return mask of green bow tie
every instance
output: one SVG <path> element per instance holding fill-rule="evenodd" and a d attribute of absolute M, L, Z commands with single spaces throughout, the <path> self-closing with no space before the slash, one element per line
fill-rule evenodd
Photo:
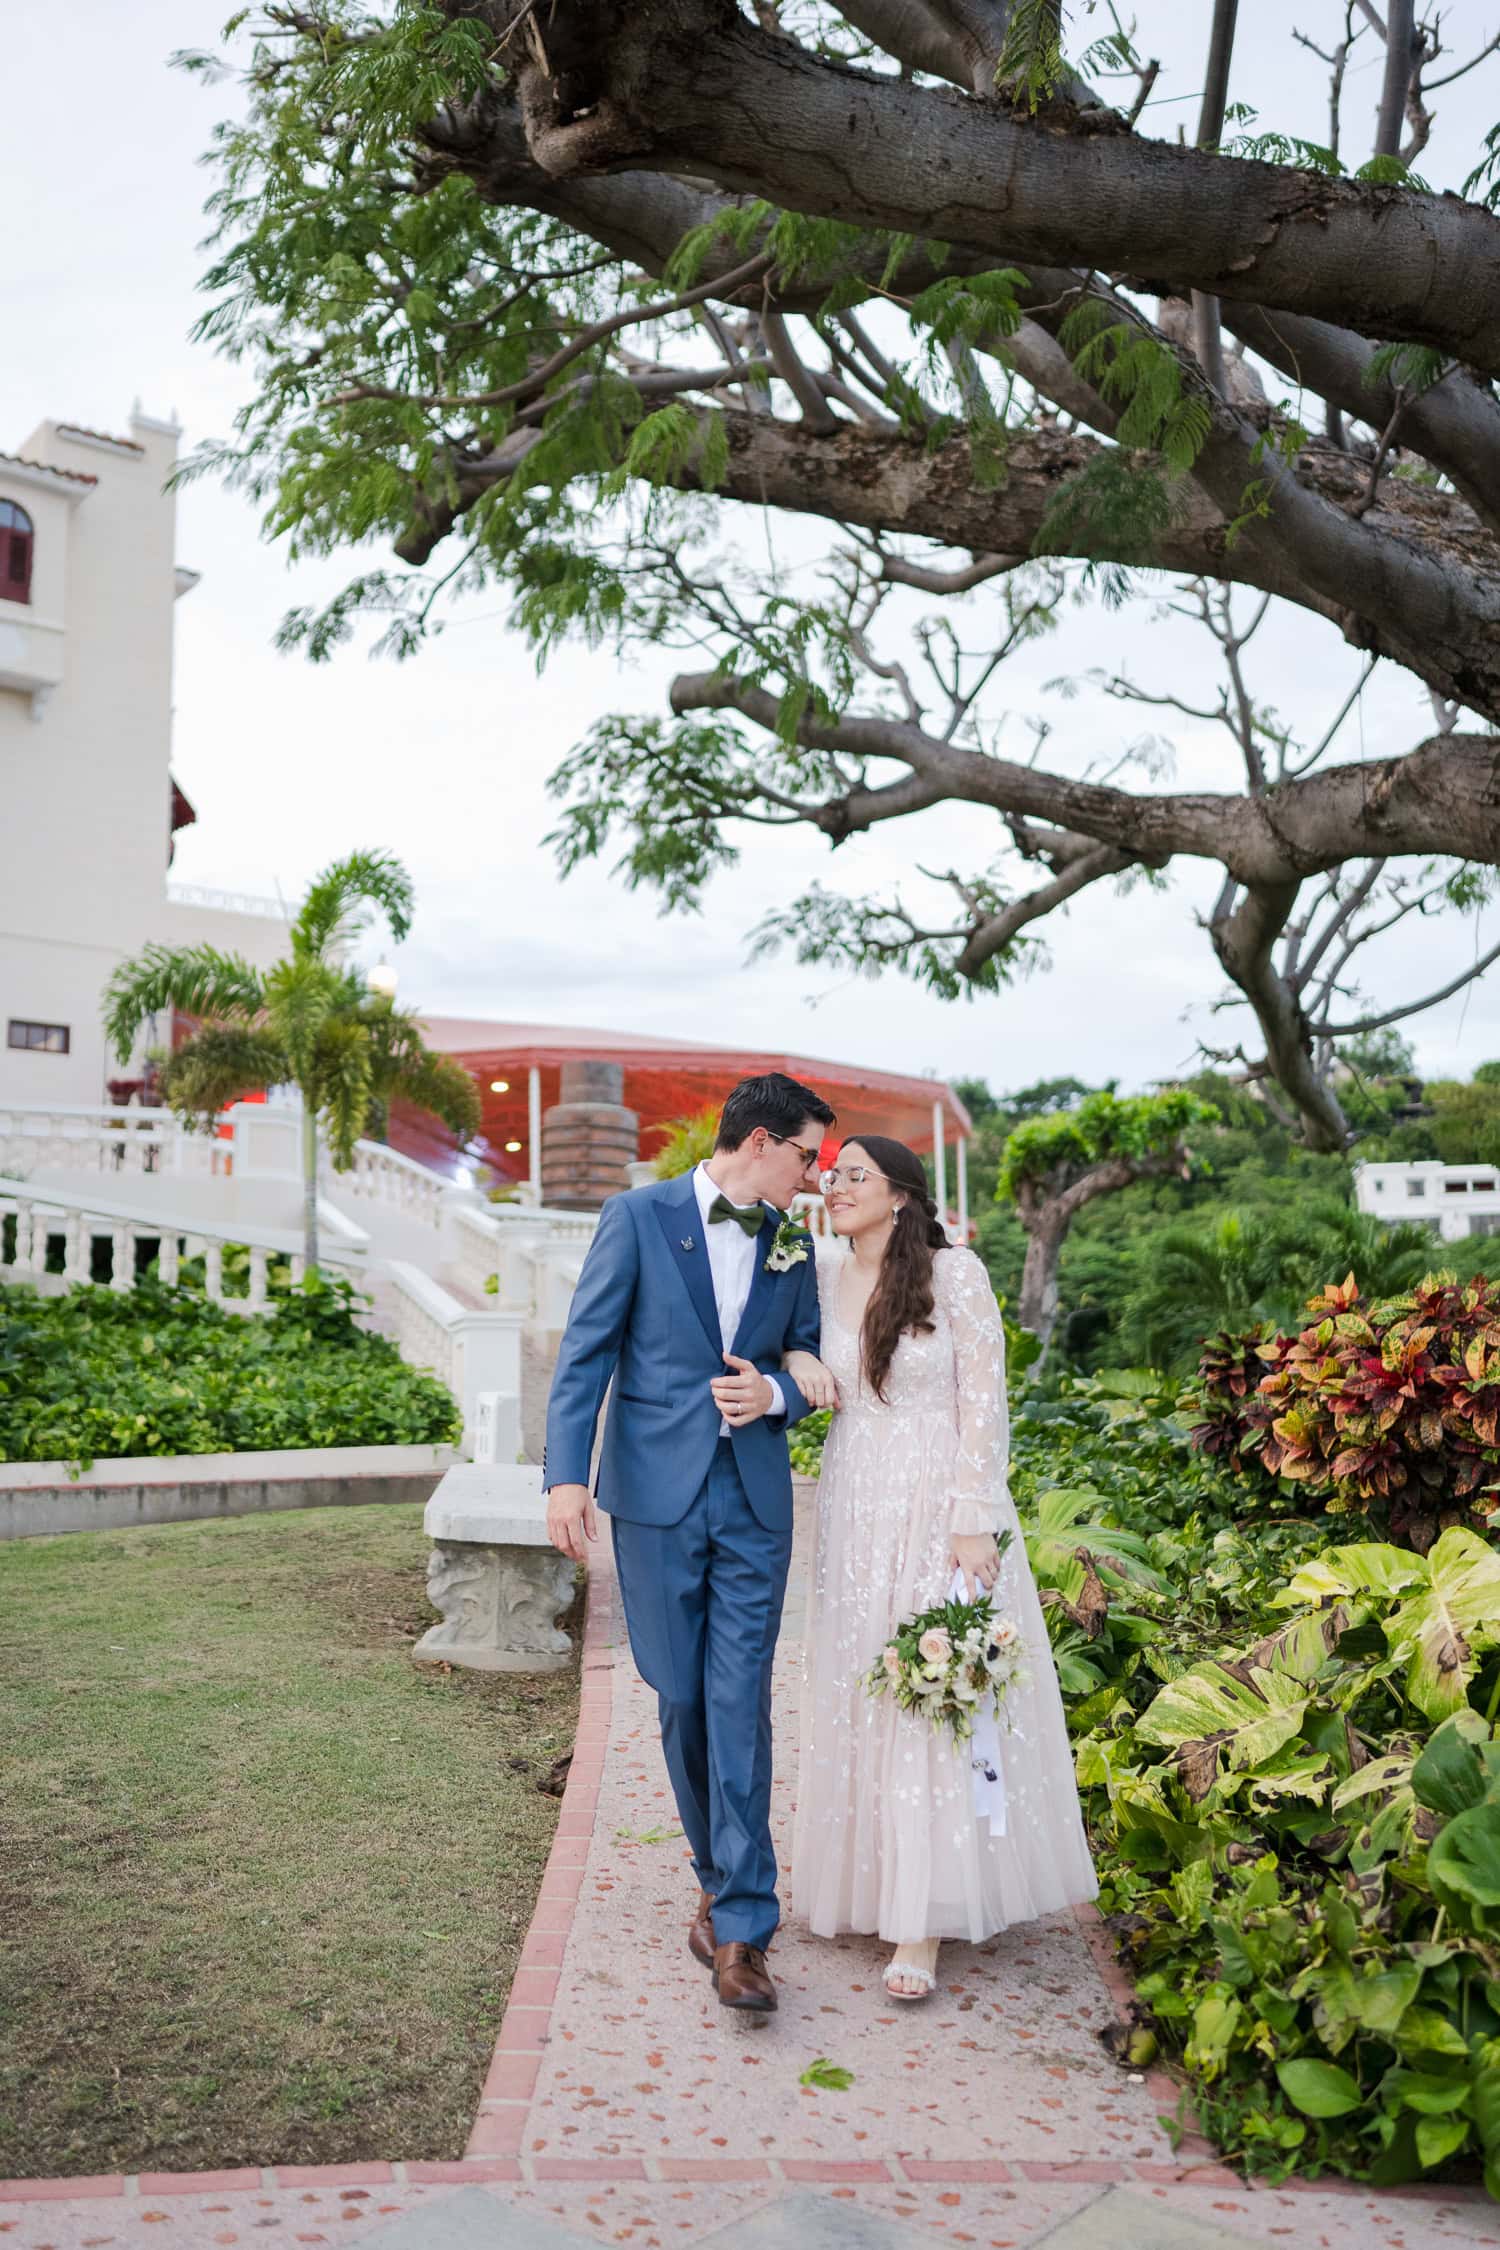
<path fill-rule="evenodd" d="M 736 1206 L 722 1193 L 717 1195 L 708 1212 L 708 1220 L 710 1224 L 731 1220 L 738 1224 L 747 1236 L 753 1237 L 760 1232 L 765 1216 L 764 1207 L 758 1203 L 746 1208 Z"/>

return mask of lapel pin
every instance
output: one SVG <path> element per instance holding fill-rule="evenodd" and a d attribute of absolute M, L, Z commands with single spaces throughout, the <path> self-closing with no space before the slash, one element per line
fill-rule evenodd
<path fill-rule="evenodd" d="M 694 1239 L 691 1235 L 681 1239 L 681 1248 L 686 1252 L 691 1252 L 695 1246 Z"/>

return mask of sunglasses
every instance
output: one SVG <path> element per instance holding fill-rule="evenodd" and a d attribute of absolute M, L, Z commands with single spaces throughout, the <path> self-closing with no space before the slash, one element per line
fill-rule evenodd
<path fill-rule="evenodd" d="M 767 1128 L 767 1137 L 780 1144 L 790 1146 L 801 1158 L 804 1172 L 817 1165 L 820 1151 L 817 1147 L 809 1148 Z"/>

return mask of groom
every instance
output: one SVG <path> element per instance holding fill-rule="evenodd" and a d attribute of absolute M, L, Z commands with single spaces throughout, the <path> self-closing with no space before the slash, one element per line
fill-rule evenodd
<path fill-rule="evenodd" d="M 794 1195 L 816 1183 L 819 1147 L 835 1113 L 809 1088 L 778 1072 L 741 1081 L 725 1103 L 712 1156 L 686 1175 L 609 1198 L 577 1284 L 550 1394 L 544 1467 L 549 1537 L 561 1553 L 581 1561 L 598 1528 L 587 1476 L 604 1391 L 615 1381 L 596 1480 L 599 1506 L 609 1514 L 631 1648 L 642 1677 L 658 1692 L 662 1746 L 701 1892 L 688 1940 L 725 2006 L 765 2012 L 778 2004 L 764 1954 L 780 1918 L 769 1819 L 771 1776 L 771 1671 L 792 1544 L 792 1497 L 785 1431 L 809 1406 L 780 1365 L 784 1350 L 819 1351 L 818 1294 L 809 1238 L 782 1218 Z"/>

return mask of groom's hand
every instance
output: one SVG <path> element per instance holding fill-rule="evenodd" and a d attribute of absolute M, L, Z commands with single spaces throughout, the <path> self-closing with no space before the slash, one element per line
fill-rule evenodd
<path fill-rule="evenodd" d="M 722 1356 L 732 1373 L 711 1380 L 710 1386 L 716 1405 L 732 1427 L 742 1427 L 764 1416 L 775 1403 L 776 1394 L 769 1380 L 749 1362 L 726 1351 Z"/>
<path fill-rule="evenodd" d="M 579 1484 L 558 1484 L 547 1495 L 547 1530 L 550 1541 L 559 1552 L 578 1563 L 586 1559 L 585 1541 L 597 1541 L 597 1516 L 594 1500 L 587 1486 Z"/>

